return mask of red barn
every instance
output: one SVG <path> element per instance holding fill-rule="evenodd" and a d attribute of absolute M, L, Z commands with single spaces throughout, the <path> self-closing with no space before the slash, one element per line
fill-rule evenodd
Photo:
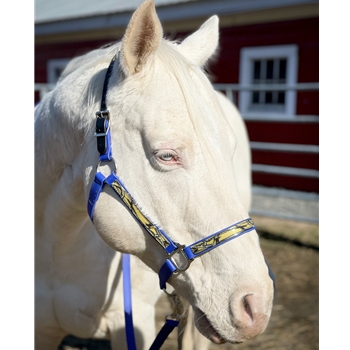
<path fill-rule="evenodd" d="M 218 90 L 224 91 L 237 105 L 246 123 L 251 143 L 253 164 L 253 183 L 257 185 L 318 193 L 319 179 L 319 103 L 318 99 L 319 63 L 319 2 L 310 0 L 154 0 L 167 38 L 180 39 L 196 29 L 214 13 L 220 17 L 220 49 L 218 57 L 209 68 L 212 80 Z M 35 102 L 39 101 L 41 92 L 53 85 L 69 59 L 121 38 L 132 13 L 143 0 L 114 0 L 79 0 L 63 3 L 52 0 L 36 0 L 35 5 Z"/>

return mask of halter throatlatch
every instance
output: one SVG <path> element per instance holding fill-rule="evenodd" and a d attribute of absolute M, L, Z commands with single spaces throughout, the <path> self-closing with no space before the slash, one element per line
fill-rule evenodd
<path fill-rule="evenodd" d="M 176 243 L 160 228 L 155 224 L 144 214 L 131 194 L 118 176 L 115 171 L 106 177 L 101 172 L 96 171 L 95 178 L 91 188 L 88 203 L 88 214 L 93 221 L 93 214 L 95 205 L 104 186 L 107 185 L 117 194 L 131 213 L 150 236 L 163 248 L 167 256 L 166 260 L 159 272 L 160 288 L 165 290 L 167 281 L 173 273 L 185 271 L 194 259 L 210 251 L 219 246 L 255 229 L 253 221 L 249 218 L 240 221 L 198 241 L 187 246 Z M 114 56 L 106 73 L 102 95 L 101 110 L 96 113 L 96 126 L 97 148 L 100 154 L 100 162 L 113 161 L 109 122 L 109 112 L 106 107 L 106 96 L 108 83 L 117 55 Z M 176 259 L 174 258 L 177 254 L 181 255 L 182 259 Z M 176 262 L 181 260 L 181 263 Z"/>

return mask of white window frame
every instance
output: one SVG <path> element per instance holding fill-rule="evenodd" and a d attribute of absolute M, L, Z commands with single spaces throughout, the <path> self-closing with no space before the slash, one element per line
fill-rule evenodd
<path fill-rule="evenodd" d="M 298 71 L 298 49 L 297 45 L 279 45 L 277 46 L 245 47 L 241 49 L 240 56 L 240 69 L 239 82 L 242 87 L 252 86 L 253 61 L 261 59 L 280 59 L 287 58 L 286 86 L 293 86 L 297 83 Z M 251 101 L 252 91 L 241 91 L 239 94 L 239 108 L 243 117 L 247 119 L 253 118 L 264 119 L 294 119 L 296 112 L 296 96 L 297 94 L 295 90 L 287 90 L 285 94 L 285 106 L 284 111 L 259 111 L 251 109 Z"/>
<path fill-rule="evenodd" d="M 62 70 L 66 67 L 68 63 L 71 59 L 67 58 L 62 58 L 60 59 L 52 59 L 48 60 L 47 65 L 47 80 L 48 84 L 50 84 L 54 85 L 57 83 L 58 79 L 58 78 L 56 74 L 57 69 L 61 69 Z"/>

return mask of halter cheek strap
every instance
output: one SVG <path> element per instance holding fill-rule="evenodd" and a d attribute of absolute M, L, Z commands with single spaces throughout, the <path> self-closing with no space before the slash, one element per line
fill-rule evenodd
<path fill-rule="evenodd" d="M 111 138 L 110 131 L 109 126 L 110 128 L 109 112 L 107 108 L 106 102 L 106 98 L 108 85 L 109 80 L 113 70 L 114 65 L 117 59 L 117 54 L 112 59 L 108 68 L 105 76 L 102 94 L 101 105 L 100 111 L 96 112 L 96 129 L 95 136 L 97 140 L 97 149 L 100 154 L 100 161 L 107 161 L 111 160 L 112 155 Z"/>

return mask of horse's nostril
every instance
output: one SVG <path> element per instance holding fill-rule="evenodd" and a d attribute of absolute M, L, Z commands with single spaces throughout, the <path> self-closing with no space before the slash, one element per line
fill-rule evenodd
<path fill-rule="evenodd" d="M 265 311 L 264 303 L 260 295 L 254 293 L 251 293 L 243 295 L 243 296 L 234 300 L 232 304 L 232 319 L 233 323 L 236 328 L 241 334 L 242 340 L 251 338 L 263 332 L 267 325 L 269 317 Z"/>
<path fill-rule="evenodd" d="M 253 312 L 250 305 L 249 299 L 252 299 L 248 297 L 251 295 L 245 295 L 247 296 L 243 297 L 243 307 L 245 312 L 250 318 L 253 323 Z"/>

